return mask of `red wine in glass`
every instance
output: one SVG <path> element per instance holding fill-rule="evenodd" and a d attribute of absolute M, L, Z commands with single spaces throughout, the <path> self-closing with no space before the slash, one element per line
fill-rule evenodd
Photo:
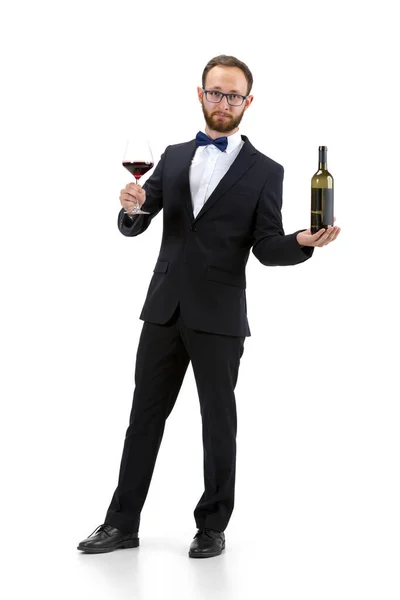
<path fill-rule="evenodd" d="M 134 161 L 132 162 L 123 162 L 123 166 L 134 176 L 137 181 L 155 165 L 150 162 L 150 163 L 139 161 Z"/>
<path fill-rule="evenodd" d="M 141 177 L 154 167 L 154 163 L 152 153 L 149 145 L 147 141 L 135 139 L 131 140 L 128 140 L 125 151 L 122 163 L 125 168 L 135 177 L 137 184 Z M 136 203 L 132 211 L 125 211 L 125 214 L 151 214 L 147 211 L 141 210 L 138 203 Z"/>

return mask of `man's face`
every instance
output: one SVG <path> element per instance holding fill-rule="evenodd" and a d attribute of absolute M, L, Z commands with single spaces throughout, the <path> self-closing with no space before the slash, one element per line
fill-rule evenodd
<path fill-rule="evenodd" d="M 214 131 L 224 133 L 228 133 L 236 129 L 239 125 L 242 119 L 244 113 L 253 100 L 253 96 L 249 96 L 241 106 L 232 106 L 228 104 L 226 96 L 218 103 L 213 103 L 208 101 L 201 88 L 197 88 L 199 99 L 201 103 L 204 116 L 208 128 Z M 246 96 L 247 92 L 247 81 L 242 70 L 236 67 L 215 66 L 207 73 L 205 85 L 205 90 L 213 90 L 228 93 L 232 93 Z"/>

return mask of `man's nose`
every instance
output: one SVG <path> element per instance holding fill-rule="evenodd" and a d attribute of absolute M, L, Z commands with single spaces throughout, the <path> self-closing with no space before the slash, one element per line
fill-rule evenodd
<path fill-rule="evenodd" d="M 227 97 L 225 96 L 224 95 L 218 104 L 219 107 L 224 109 L 230 106 L 227 100 Z"/>

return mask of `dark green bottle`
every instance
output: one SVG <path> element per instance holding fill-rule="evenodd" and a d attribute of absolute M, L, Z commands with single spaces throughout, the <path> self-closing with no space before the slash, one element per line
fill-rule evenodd
<path fill-rule="evenodd" d="M 314 234 L 322 228 L 326 228 L 330 225 L 333 226 L 334 222 L 334 179 L 327 169 L 327 146 L 319 146 L 319 165 L 318 170 L 313 176 L 311 180 L 311 233 Z"/>

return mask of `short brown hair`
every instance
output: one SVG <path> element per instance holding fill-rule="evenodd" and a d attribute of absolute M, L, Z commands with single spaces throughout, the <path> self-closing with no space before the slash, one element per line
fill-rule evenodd
<path fill-rule="evenodd" d="M 206 75 L 213 67 L 222 65 L 220 66 L 236 67 L 242 70 L 244 74 L 248 84 L 247 95 L 249 95 L 252 88 L 253 82 L 253 77 L 251 72 L 247 65 L 235 57 L 233 56 L 221 55 L 214 58 L 209 61 L 204 69 L 202 76 L 202 84 L 203 88 L 205 87 Z"/>

